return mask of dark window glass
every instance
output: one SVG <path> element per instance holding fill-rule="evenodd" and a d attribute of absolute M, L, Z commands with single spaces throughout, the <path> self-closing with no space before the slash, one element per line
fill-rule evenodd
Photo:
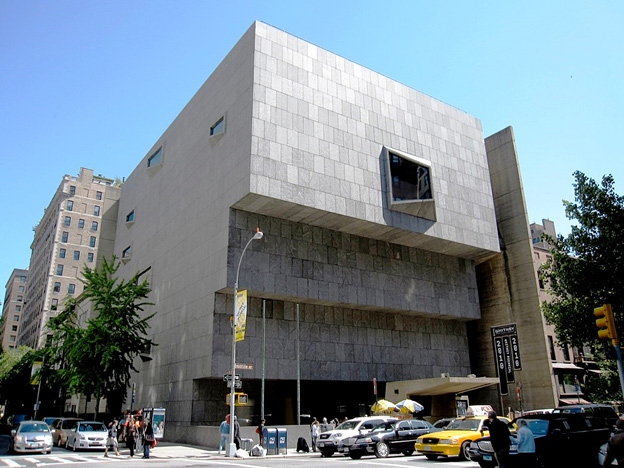
<path fill-rule="evenodd" d="M 68 232 L 64 231 L 63 233 L 62 231 L 62 242 L 67 243 L 68 241 Z"/>
<path fill-rule="evenodd" d="M 210 129 L 210 135 L 216 135 L 224 132 L 224 117 L 221 117 Z"/>
<path fill-rule="evenodd" d="M 96 194 L 96 199 L 98 200 L 102 200 L 102 195 L 103 195 L 101 191 L 97 191 Z"/>
<path fill-rule="evenodd" d="M 134 219 L 134 211 L 133 209 L 126 217 L 126 222 L 132 222 Z"/>
<path fill-rule="evenodd" d="M 66 254 L 66 249 L 63 249 L 63 248 L 59 250 L 59 258 L 65 258 Z"/>
<path fill-rule="evenodd" d="M 70 226 L 71 224 L 71 218 L 70 216 L 66 216 L 64 219 L 64 226 Z"/>
<path fill-rule="evenodd" d="M 70 186 L 70 190 L 69 191 L 70 195 L 75 195 L 76 191 L 76 186 L 72 186 L 74 185 Z"/>
<path fill-rule="evenodd" d="M 94 206 L 94 214 L 95 216 L 99 216 L 100 214 L 100 206 L 96 206 L 98 205 Z"/>
<path fill-rule="evenodd" d="M 75 292 L 75 284 L 71 283 L 70 283 L 68 287 L 68 293 L 70 294 L 74 294 Z"/>
<path fill-rule="evenodd" d="M 97 221 L 93 221 L 92 224 L 92 231 L 97 231 L 98 229 L 98 223 Z"/>
<path fill-rule="evenodd" d="M 57 269 L 56 273 L 58 276 L 62 276 L 63 274 L 64 266 L 62 264 L 58 264 L 60 265 L 57 265 Z"/>
<path fill-rule="evenodd" d="M 429 168 L 421 165 L 392 153 L 389 154 L 392 185 L 391 189 L 394 201 L 413 200 L 425 200 L 432 199 L 432 195 Z"/>
<path fill-rule="evenodd" d="M 61 287 L 61 283 L 59 282 L 55 282 L 54 285 L 53 291 L 56 292 L 60 292 Z"/>
<path fill-rule="evenodd" d="M 85 224 L 85 220 L 83 219 L 79 219 L 78 226 L 80 228 L 84 228 Z"/>
<path fill-rule="evenodd" d="M 67 203 L 67 210 L 69 211 L 73 211 L 73 202 L 72 200 L 68 200 Z"/>
<path fill-rule="evenodd" d="M 96 238 L 95 236 L 91 236 L 90 239 L 90 244 L 89 242 L 90 247 L 95 247 L 96 243 Z"/>
<path fill-rule="evenodd" d="M 87 259 L 88 263 L 92 263 L 94 259 L 94 254 L 90 252 L 88 253 L 88 257 Z"/>
<path fill-rule="evenodd" d="M 122 252 L 122 258 L 127 258 L 131 257 L 132 250 L 130 245 Z"/>
<path fill-rule="evenodd" d="M 74 253 L 74 260 L 79 260 L 80 258 L 80 252 L 79 250 L 75 250 Z"/>

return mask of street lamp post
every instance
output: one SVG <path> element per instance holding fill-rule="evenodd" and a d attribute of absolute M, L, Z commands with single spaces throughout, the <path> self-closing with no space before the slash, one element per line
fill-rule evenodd
<path fill-rule="evenodd" d="M 252 238 L 248 241 L 243 250 L 240 257 L 235 277 L 233 303 L 233 313 L 231 325 L 232 327 L 232 355 L 231 366 L 230 395 L 230 420 L 229 443 L 226 452 L 226 457 L 234 457 L 236 454 L 236 446 L 234 442 L 235 410 L 235 383 L 236 349 L 236 322 L 237 304 L 238 282 L 240 269 L 245 252 L 253 240 L 260 240 L 263 236 L 263 234 L 258 227 L 257 231 Z"/>

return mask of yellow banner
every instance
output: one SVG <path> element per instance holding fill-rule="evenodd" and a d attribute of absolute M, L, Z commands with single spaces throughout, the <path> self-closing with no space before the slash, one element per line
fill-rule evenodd
<path fill-rule="evenodd" d="M 236 342 L 243 341 L 245 337 L 246 324 L 247 310 L 247 290 L 237 291 L 236 304 L 236 318 L 235 322 L 236 326 Z"/>
<path fill-rule="evenodd" d="M 40 369 L 42 366 L 42 362 L 40 361 L 34 361 L 32 366 L 31 373 L 31 382 L 30 380 L 31 385 L 38 385 L 40 380 L 40 378 L 38 374 L 37 373 Z"/>

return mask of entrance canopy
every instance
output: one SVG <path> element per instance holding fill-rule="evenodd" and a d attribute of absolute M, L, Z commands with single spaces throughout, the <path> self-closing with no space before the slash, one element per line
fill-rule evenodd
<path fill-rule="evenodd" d="M 458 377 L 444 376 L 446 377 L 423 379 L 402 381 L 388 382 L 386 385 L 386 395 L 393 395 L 398 394 L 405 397 L 421 395 L 434 396 L 454 394 L 460 394 L 479 389 L 485 387 L 499 384 L 499 378 L 477 377 Z"/>

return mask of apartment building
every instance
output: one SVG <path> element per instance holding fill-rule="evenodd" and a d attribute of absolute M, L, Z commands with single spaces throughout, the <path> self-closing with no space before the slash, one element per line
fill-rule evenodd
<path fill-rule="evenodd" d="M 91 169 L 81 168 L 78 176 L 65 175 L 62 180 L 38 225 L 34 229 L 34 236 L 25 297 L 27 298 L 22 309 L 22 322 L 19 330 L 18 343 L 36 348 L 43 345 L 47 336 L 46 323 L 64 303 L 69 297 L 77 297 L 82 291 L 81 275 L 84 267 L 95 267 L 99 257 L 112 255 L 117 218 L 117 205 L 121 189 L 113 180 L 94 174 Z"/>
<path fill-rule="evenodd" d="M 236 409 L 242 421 L 259 417 L 261 399 L 274 424 L 294 423 L 301 414 L 351 417 L 369 410 L 374 379 L 387 390 L 389 399 L 414 396 L 433 411 L 437 397 L 477 391 L 477 402 L 504 408 L 516 406 L 515 383 L 523 385 L 526 407 L 550 407 L 556 399 L 540 309 L 530 233 L 513 133 L 511 127 L 484 139 L 479 119 L 373 71 L 264 23 L 255 22 L 127 178 L 121 190 L 114 253 L 124 261 L 118 273 L 125 278 L 146 271 L 153 289 L 146 313 L 156 312 L 149 332 L 156 343 L 149 360 L 137 363 L 135 407 L 167 407 L 167 439 L 199 443 L 209 436 L 199 428 L 218 424 L 227 410 L 224 374 L 231 372 L 233 288 L 248 291 L 246 337 L 237 345 L 236 358 L 249 405 Z M 500 396 L 491 327 L 515 326 L 522 363 L 511 372 L 510 391 Z M 259 227 L 265 237 L 250 243 L 242 261 L 240 256 Z"/>
<path fill-rule="evenodd" d="M 18 336 L 22 320 L 23 309 L 26 298 L 26 290 L 28 279 L 28 270 L 20 269 L 14 269 L 6 284 L 6 291 L 3 306 L 2 316 L 3 318 L 0 330 L 0 340 L 3 350 L 7 350 L 16 348 L 18 343 Z"/>
<path fill-rule="evenodd" d="M 583 357 L 570 346 L 562 346 L 557 342 L 554 324 L 550 325 L 544 319 L 544 326 L 550 360 L 553 371 L 555 388 L 559 405 L 579 403 L 587 403 L 578 383 L 582 382 L 587 371 L 586 364 L 582 364 Z M 541 266 L 552 259 L 548 242 L 542 238 L 543 233 L 556 239 L 555 223 L 547 219 L 543 219 L 542 224 L 534 223 L 530 224 L 534 254 L 535 269 L 537 275 Z M 540 302 L 548 302 L 551 298 L 546 286 L 538 276 Z"/>

